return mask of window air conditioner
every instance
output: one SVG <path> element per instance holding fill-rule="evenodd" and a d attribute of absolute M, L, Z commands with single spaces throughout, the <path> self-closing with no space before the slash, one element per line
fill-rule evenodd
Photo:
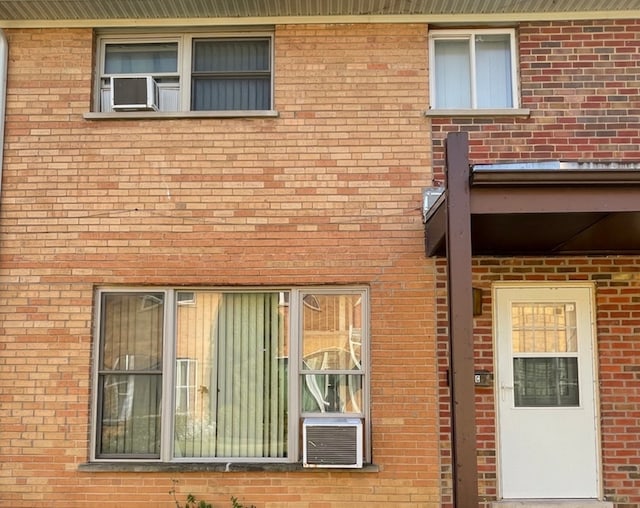
<path fill-rule="evenodd" d="M 361 420 L 350 418 L 308 418 L 303 421 L 303 467 L 324 468 L 361 468 L 363 453 L 363 433 Z"/>
<path fill-rule="evenodd" d="M 122 77 L 111 77 L 111 106 L 114 111 L 133 110 L 158 111 L 158 105 L 159 93 L 157 84 L 151 76 L 124 76 Z"/>

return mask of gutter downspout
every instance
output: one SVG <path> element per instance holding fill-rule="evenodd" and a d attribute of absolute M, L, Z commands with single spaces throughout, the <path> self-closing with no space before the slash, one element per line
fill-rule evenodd
<path fill-rule="evenodd" d="M 4 30 L 0 27 L 0 197 L 1 195 L 2 178 L 3 168 L 4 140 L 6 113 L 7 80 L 8 58 L 8 44 Z"/>

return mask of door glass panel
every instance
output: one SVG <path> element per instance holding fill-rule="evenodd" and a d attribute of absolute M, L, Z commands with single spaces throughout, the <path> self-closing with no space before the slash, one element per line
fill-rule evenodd
<path fill-rule="evenodd" d="M 578 371 L 577 358 L 554 357 L 514 358 L 513 362 L 514 376 L 514 401 L 516 407 L 563 407 L 579 405 Z"/>
<path fill-rule="evenodd" d="M 576 310 L 575 302 L 555 302 L 535 303 L 513 303 L 511 308 L 513 365 L 514 399 L 514 407 L 570 407 L 579 405 Z"/>
<path fill-rule="evenodd" d="M 513 303 L 512 308 L 512 345 L 514 353 L 559 353 L 577 352 L 576 304 L 563 302 L 561 303 Z"/>

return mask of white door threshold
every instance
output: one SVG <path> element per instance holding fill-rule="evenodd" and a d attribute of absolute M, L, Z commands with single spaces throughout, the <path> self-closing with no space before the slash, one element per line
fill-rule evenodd
<path fill-rule="evenodd" d="M 516 499 L 512 500 L 505 500 L 492 502 L 490 506 L 493 508 L 613 508 L 613 503 L 604 501 L 593 500 L 567 499 L 541 500 L 543 499 Z"/>

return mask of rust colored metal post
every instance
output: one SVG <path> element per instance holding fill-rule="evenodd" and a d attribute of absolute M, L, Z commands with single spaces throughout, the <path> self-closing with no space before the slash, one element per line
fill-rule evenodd
<path fill-rule="evenodd" d="M 468 144 L 468 133 L 449 133 L 446 140 L 447 190 L 447 232 L 446 236 L 448 275 L 450 369 L 450 387 L 451 393 L 454 501 L 456 508 L 478 508 L 478 482 L 476 442 L 473 329 L 471 224 Z"/>

